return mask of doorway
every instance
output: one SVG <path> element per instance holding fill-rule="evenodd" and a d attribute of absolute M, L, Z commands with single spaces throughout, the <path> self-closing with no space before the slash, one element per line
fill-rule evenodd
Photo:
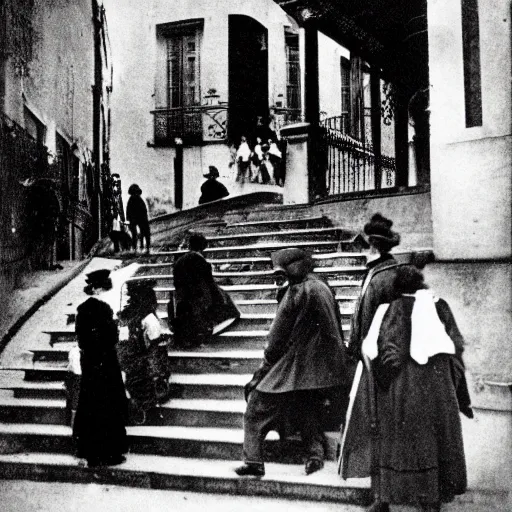
<path fill-rule="evenodd" d="M 243 134 L 251 141 L 254 137 L 258 116 L 267 117 L 269 112 L 268 101 L 268 30 L 261 24 L 252 18 L 242 15 L 229 15 L 229 89 L 228 134 L 230 142 L 238 145 Z"/>

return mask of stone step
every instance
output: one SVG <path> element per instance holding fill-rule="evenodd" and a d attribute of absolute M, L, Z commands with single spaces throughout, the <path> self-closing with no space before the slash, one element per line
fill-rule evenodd
<path fill-rule="evenodd" d="M 171 374 L 178 373 L 198 374 L 208 373 L 253 374 L 259 367 L 261 363 L 263 355 L 263 350 L 218 350 L 213 346 L 209 346 L 192 351 L 170 351 L 169 355 L 171 370 Z"/>
<path fill-rule="evenodd" d="M 263 349 L 235 350 L 226 348 L 217 344 L 198 348 L 192 351 L 169 350 L 169 357 L 172 373 L 217 373 L 252 374 L 260 366 L 263 355 Z M 67 375 L 66 364 L 53 363 L 53 365 L 36 365 L 9 367 L 0 368 L 3 371 L 23 373 L 25 381 L 36 382 L 64 381 Z"/>
<path fill-rule="evenodd" d="M 243 428 L 243 416 L 246 406 L 245 400 L 221 400 L 208 398 L 206 399 L 172 399 L 158 407 L 148 412 L 147 419 L 147 425 L 183 426 L 186 427 L 205 427 L 232 428 Z"/>
<path fill-rule="evenodd" d="M 192 399 L 172 398 L 165 403 L 147 412 L 147 417 L 145 425 L 152 426 L 212 427 L 223 428 L 243 428 L 243 417 L 246 407 L 246 402 L 242 399 L 222 399 L 202 398 Z M 12 396 L 5 395 L 0 397 L 0 421 L 8 423 L 25 423 L 66 425 L 66 401 L 54 399 L 16 398 Z M 337 413 L 335 417 L 326 418 L 326 427 L 337 429 L 341 419 Z"/>
<path fill-rule="evenodd" d="M 311 217 L 295 219 L 275 220 L 264 220 L 245 222 L 228 223 L 222 230 L 223 232 L 246 233 L 269 231 L 275 231 L 299 229 L 317 228 L 326 227 L 332 227 L 332 223 L 330 219 L 324 216 L 319 216 L 317 217 Z"/>
<path fill-rule="evenodd" d="M 340 512 L 344 512 L 343 504 L 354 506 L 367 506 L 372 500 L 369 479 L 354 479 L 342 481 L 337 474 L 335 462 L 327 462 L 324 469 L 312 475 L 305 475 L 302 464 L 293 465 L 270 463 L 266 464 L 266 474 L 263 478 L 239 477 L 233 471 L 240 463 L 235 461 L 209 460 L 198 458 L 170 457 L 155 455 L 129 454 L 125 463 L 120 466 L 90 469 L 84 466 L 78 459 L 66 454 L 33 452 L 25 453 L 0 455 L 0 478 L 79 483 L 88 483 L 159 489 L 168 489 L 250 496 L 275 497 L 290 499 L 338 503 Z"/>
<path fill-rule="evenodd" d="M 260 284 L 273 284 L 277 281 L 273 270 L 250 270 L 248 271 L 229 271 L 213 272 L 212 275 L 217 284 L 221 286 L 226 286 Z M 365 267 L 357 266 L 346 266 L 342 267 L 319 267 L 314 270 L 315 274 L 327 280 L 334 280 L 339 279 L 361 281 L 363 275 L 365 271 Z M 141 281 L 154 281 L 158 287 L 172 286 L 173 282 L 173 275 L 168 273 L 163 274 L 147 273 L 142 272 L 127 280 L 128 282 Z"/>
<path fill-rule="evenodd" d="M 262 314 L 275 313 L 277 309 L 277 300 L 273 299 L 247 299 L 243 300 L 238 300 L 234 302 L 242 314 Z M 340 295 L 336 299 L 338 303 L 342 317 L 347 317 L 353 315 L 355 304 L 357 297 L 353 296 L 349 296 L 345 297 Z M 158 311 L 159 315 L 166 315 L 167 311 L 168 300 L 163 299 L 158 301 Z"/>
<path fill-rule="evenodd" d="M 43 382 L 60 381 L 64 381 L 67 375 L 66 364 L 62 364 L 61 366 L 56 366 L 56 362 L 43 365 L 17 366 L 15 367 L 1 367 L 0 371 L 8 371 L 23 372 L 25 381 L 34 382 L 45 381 Z"/>
<path fill-rule="evenodd" d="M 260 257 L 251 257 L 208 259 L 212 266 L 214 272 L 236 272 L 259 271 L 273 271 L 273 266 L 270 256 L 264 256 Z M 331 267 L 350 267 L 347 271 L 351 271 L 353 267 L 358 267 L 365 271 L 366 257 L 365 253 L 326 253 L 324 254 L 313 254 L 314 263 L 316 268 Z M 171 275 L 173 267 L 173 257 L 170 261 L 141 264 L 136 273 L 137 276 L 164 275 Z"/>
<path fill-rule="evenodd" d="M 130 454 L 160 455 L 169 457 L 214 459 L 237 461 L 241 460 L 244 434 L 241 428 L 162 426 L 128 426 L 127 430 Z M 0 423 L 0 454 L 27 452 L 73 453 L 73 444 L 70 427 L 64 425 L 21 423 Z M 304 458 L 300 437 L 295 435 L 280 441 L 278 433 L 273 431 L 266 437 L 265 448 L 265 461 L 293 464 L 301 464 Z M 326 460 L 335 461 L 339 434 L 335 432 L 326 432 Z"/>
<path fill-rule="evenodd" d="M 265 313 L 261 314 L 245 313 L 241 315 L 239 320 L 230 326 L 229 330 L 223 333 L 221 333 L 219 337 L 228 337 L 232 332 L 234 336 L 237 332 L 245 332 L 250 333 L 256 331 L 265 331 L 265 337 L 275 317 L 275 313 Z M 345 333 L 350 329 L 350 315 L 342 316 L 342 326 Z M 249 333 L 247 336 L 253 337 Z M 236 343 L 235 338 L 232 342 Z"/>
<path fill-rule="evenodd" d="M 10 385 L 4 385 L 0 386 L 0 389 L 7 390 L 12 390 L 14 398 L 18 398 L 60 400 L 65 399 L 66 395 L 66 391 L 64 383 L 59 381 L 27 381 L 21 380 Z"/>
<path fill-rule="evenodd" d="M 205 250 L 205 255 L 207 259 L 250 257 L 268 257 L 271 253 L 284 248 L 291 247 L 299 247 L 309 252 L 316 254 L 339 252 L 352 252 L 359 253 L 363 250 L 367 249 L 368 245 L 362 236 L 356 235 L 349 239 L 343 240 L 329 240 L 311 241 L 305 240 L 299 237 L 295 240 L 264 242 L 255 242 L 234 246 L 210 247 Z M 171 246 L 167 248 L 164 243 L 161 249 L 152 254 L 152 258 L 158 259 L 160 261 L 174 261 L 175 258 L 187 251 L 182 249 L 178 251 Z M 234 241 L 240 244 L 240 240 Z"/>
<path fill-rule="evenodd" d="M 169 381 L 172 388 L 172 393 L 173 397 L 185 399 L 197 399 L 201 398 L 243 400 L 244 398 L 244 385 L 252 379 L 252 374 L 172 374 Z"/>
<path fill-rule="evenodd" d="M 61 425 L 65 424 L 66 418 L 65 409 L 66 401 L 62 399 L 57 399 L 15 398 L 11 396 L 0 396 L 0 422 L 15 423 L 24 423 L 47 424 Z"/>
<path fill-rule="evenodd" d="M 343 241 L 348 242 L 353 239 L 354 233 L 339 227 L 329 227 L 327 228 L 293 229 L 278 231 L 269 231 L 246 233 L 225 234 L 207 237 L 207 242 L 209 247 L 227 247 L 252 244 L 264 244 L 274 242 L 286 243 L 291 244 L 298 242 L 311 241 L 327 241 L 332 240 L 338 242 Z"/>
<path fill-rule="evenodd" d="M 252 284 L 248 285 L 223 285 L 222 287 L 230 296 L 234 301 L 243 300 L 266 300 L 275 299 L 279 287 L 274 284 Z M 329 285 L 333 288 L 337 296 L 351 296 L 357 298 L 360 292 L 361 280 L 334 279 L 328 281 Z M 175 291 L 173 286 L 157 286 L 154 288 L 157 295 L 157 301 L 169 300 L 171 293 Z"/>

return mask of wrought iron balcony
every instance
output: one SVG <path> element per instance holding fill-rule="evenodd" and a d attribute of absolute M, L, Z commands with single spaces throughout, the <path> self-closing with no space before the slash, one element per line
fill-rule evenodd
<path fill-rule="evenodd" d="M 185 145 L 198 144 L 207 141 L 223 140 L 226 138 L 227 126 L 227 105 L 222 104 L 218 105 L 206 105 L 174 108 L 158 109 L 151 112 L 154 117 L 154 144 L 160 146 L 169 146 L 176 145 L 178 139 Z"/>

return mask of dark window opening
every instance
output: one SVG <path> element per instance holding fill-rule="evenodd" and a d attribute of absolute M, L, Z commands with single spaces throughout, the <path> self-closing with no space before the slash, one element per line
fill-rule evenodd
<path fill-rule="evenodd" d="M 340 61 L 341 85 L 341 123 L 340 130 L 345 134 L 350 133 L 350 114 L 351 110 L 350 105 L 350 60 L 341 56 Z"/>
<path fill-rule="evenodd" d="M 285 34 L 286 66 L 287 80 L 287 105 L 289 109 L 300 110 L 301 108 L 301 96 L 300 81 L 301 75 L 300 68 L 299 35 L 286 29 Z"/>
<path fill-rule="evenodd" d="M 45 140 L 46 127 L 25 105 L 24 110 L 24 123 L 26 131 L 40 144 L 44 144 Z"/>
<path fill-rule="evenodd" d="M 464 82 L 465 102 L 465 109 L 466 127 L 482 126 L 482 104 L 481 81 L 480 48 L 479 23 L 478 7 L 477 0 L 462 0 L 462 25 L 463 47 Z"/>

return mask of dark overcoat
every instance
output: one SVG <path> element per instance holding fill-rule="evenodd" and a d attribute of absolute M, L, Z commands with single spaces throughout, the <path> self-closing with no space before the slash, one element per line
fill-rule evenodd
<path fill-rule="evenodd" d="M 125 453 L 128 447 L 125 427 L 127 419 L 127 401 L 119 363 L 115 348 L 118 341 L 118 332 L 110 305 L 92 296 L 78 307 L 76 321 L 76 331 L 81 352 L 81 366 L 82 372 L 78 404 L 73 431 L 73 435 L 77 445 L 77 456 L 89 459 L 105 460 Z"/>
<path fill-rule="evenodd" d="M 322 389 L 340 386 L 346 382 L 345 365 L 346 350 L 335 300 L 331 290 L 327 284 L 313 274 L 308 274 L 302 282 L 290 286 L 279 304 L 276 316 L 268 334 L 263 366 L 265 375 L 256 386 L 257 391 L 272 393 L 282 393 L 292 391 Z"/>
<path fill-rule="evenodd" d="M 221 183 L 213 179 L 209 179 L 203 183 L 201 187 L 201 195 L 199 200 L 199 204 L 202 204 L 218 200 L 223 198 L 229 196 L 229 192 L 225 186 Z"/>
<path fill-rule="evenodd" d="M 126 218 L 128 222 L 132 225 L 146 225 L 148 222 L 148 214 L 147 207 L 144 201 L 141 196 L 136 194 L 130 196 L 128 200 L 126 214 Z"/>
<path fill-rule="evenodd" d="M 372 455 L 372 387 L 372 377 L 365 365 L 354 402 L 350 421 L 344 425 L 346 430 L 341 456 L 342 456 L 340 471 L 343 478 L 363 478 L 371 475 Z M 399 265 L 392 256 L 388 254 L 369 264 L 369 269 L 364 282 L 362 292 L 352 319 L 351 334 L 348 348 L 350 353 L 356 358 L 361 358 L 361 345 L 368 332 L 375 313 L 379 305 L 391 302 L 400 295 L 395 286 L 396 273 Z"/>
<path fill-rule="evenodd" d="M 404 296 L 391 303 L 383 319 L 378 340 L 378 357 L 372 364 L 376 384 L 376 402 L 378 413 L 378 442 L 375 473 L 378 488 L 374 489 L 382 502 L 398 504 L 431 503 L 448 502 L 466 490 L 466 470 L 457 389 L 459 381 L 457 368 L 464 367 L 461 356 L 463 349 L 463 340 L 447 304 L 441 300 L 436 303 L 437 312 L 456 348 L 456 355 L 437 354 L 429 358 L 427 364 L 419 364 L 410 357 L 411 329 L 411 317 L 415 300 L 414 296 Z"/>

